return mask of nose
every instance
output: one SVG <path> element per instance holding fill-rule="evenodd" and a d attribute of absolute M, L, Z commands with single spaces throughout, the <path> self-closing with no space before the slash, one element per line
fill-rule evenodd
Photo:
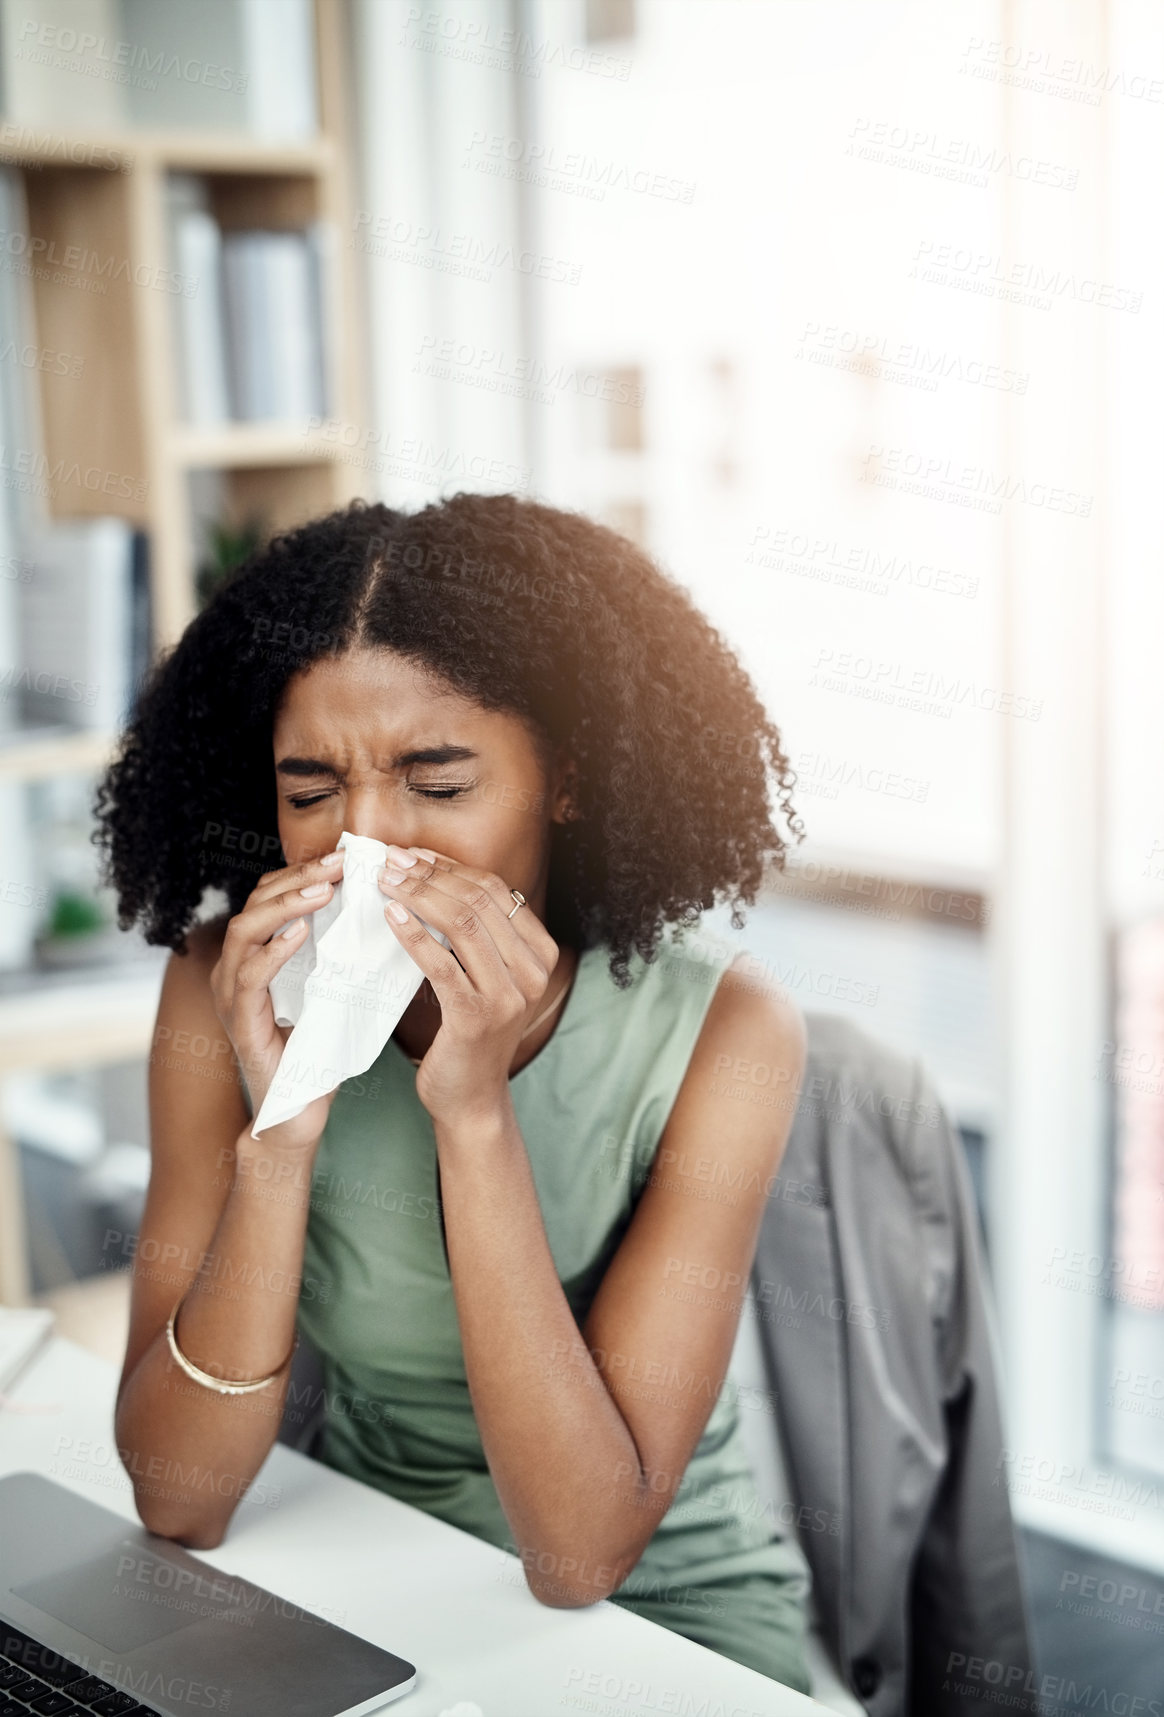
<path fill-rule="evenodd" d="M 394 782 L 348 789 L 345 812 L 345 826 L 351 833 L 402 846 L 431 844 L 425 838 L 424 807 Z"/>

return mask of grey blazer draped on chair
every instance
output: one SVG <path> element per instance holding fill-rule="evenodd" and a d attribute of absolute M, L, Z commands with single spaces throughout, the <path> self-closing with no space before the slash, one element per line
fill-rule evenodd
<path fill-rule="evenodd" d="M 765 1210 L 751 1281 L 755 1308 L 823 1634 L 840 1671 L 872 1717 L 984 1717 L 983 1698 L 956 1691 L 970 1656 L 1003 1664 L 1001 1685 L 1022 1688 L 1032 1665 L 1014 1530 L 1007 1496 L 993 1326 L 980 1254 L 977 1216 L 960 1142 L 923 1068 L 841 1017 L 809 1014 L 807 1066 L 785 1155 Z"/>

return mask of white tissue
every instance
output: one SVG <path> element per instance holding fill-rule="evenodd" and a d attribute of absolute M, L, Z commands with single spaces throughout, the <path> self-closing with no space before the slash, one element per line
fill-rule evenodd
<path fill-rule="evenodd" d="M 387 861 L 386 843 L 344 832 L 338 843 L 345 853 L 341 882 L 335 885 L 331 899 L 315 912 L 307 915 L 308 935 L 272 980 L 270 990 L 276 1023 L 293 1027 L 272 1081 L 252 1126 L 251 1137 L 257 1139 L 263 1130 L 294 1118 L 315 1098 L 335 1090 L 341 1082 L 366 1071 L 374 1063 L 423 980 L 424 973 L 396 938 L 383 913 L 388 900 L 378 887 L 376 873 Z M 448 949 L 447 937 L 426 923 L 426 929 Z"/>

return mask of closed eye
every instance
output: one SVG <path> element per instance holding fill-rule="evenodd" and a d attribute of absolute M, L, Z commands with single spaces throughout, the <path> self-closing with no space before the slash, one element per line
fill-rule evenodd
<path fill-rule="evenodd" d="M 418 787 L 410 787 L 410 791 L 432 799 L 452 799 L 470 790 L 464 786 L 429 789 Z M 310 796 L 291 797 L 288 802 L 295 808 L 308 808 L 329 797 L 330 793 L 321 793 Z"/>

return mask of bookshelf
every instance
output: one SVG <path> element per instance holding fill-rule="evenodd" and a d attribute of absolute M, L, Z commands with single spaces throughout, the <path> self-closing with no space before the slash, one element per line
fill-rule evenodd
<path fill-rule="evenodd" d="M 75 247 L 131 264 L 100 293 L 77 290 L 75 283 L 37 275 L 31 285 L 39 345 L 84 356 L 83 378 L 43 372 L 39 378 L 46 465 L 65 474 L 48 503 L 51 517 L 113 514 L 148 532 L 153 649 L 174 643 L 196 611 L 190 474 L 201 471 L 221 472 L 225 519 L 233 525 L 258 512 L 272 532 L 342 504 L 362 490 L 361 474 L 343 459 L 343 446 L 310 433 L 303 423 L 230 422 L 212 430 L 189 427 L 179 416 L 171 294 L 153 283 L 172 271 L 166 226 L 166 175 L 175 171 L 205 176 L 213 212 L 224 231 L 253 227 L 292 231 L 319 220 L 328 234 L 324 265 L 322 332 L 329 416 L 350 424 L 366 421 L 358 338 L 362 310 L 348 238 L 352 222 L 345 0 L 313 0 L 320 131 L 311 139 L 281 145 L 256 140 L 244 133 L 134 130 L 76 133 L 62 151 L 61 132 L 28 125 L 0 124 L 0 162 L 23 169 L 31 232 L 58 256 Z M 0 778 L 21 779 L 100 766 L 112 746 L 81 734 L 10 743 L 0 751 Z"/>
<path fill-rule="evenodd" d="M 64 376 L 45 369 L 36 377 L 45 469 L 55 475 L 45 504 L 51 521 L 113 514 L 148 535 L 151 653 L 173 644 L 197 611 L 193 477 L 216 472 L 224 524 L 239 526 L 257 514 L 272 533 L 342 504 L 362 491 L 362 474 L 345 460 L 343 442 L 312 433 L 309 421 L 225 422 L 212 428 L 193 427 L 181 418 L 173 294 L 159 285 L 176 268 L 167 218 L 167 176 L 193 173 L 205 182 L 208 206 L 223 233 L 256 228 L 297 232 L 316 222 L 322 232 L 321 333 L 328 417 L 351 424 L 367 421 L 360 334 L 365 312 L 348 239 L 352 229 L 348 0 L 312 0 L 318 131 L 282 145 L 238 130 L 67 130 L 0 118 L 0 162 L 21 172 L 28 209 L 28 232 L 43 243 L 42 257 L 93 252 L 118 264 L 97 292 L 49 267 L 33 274 L 29 287 L 37 345 L 84 357 L 83 374 Z M 148 1054 L 162 967 L 153 963 L 136 970 L 79 971 L 0 996 L 0 1085 L 11 1073 L 110 1063 Z M 113 754 L 116 735 L 102 730 L 21 734 L 18 728 L 0 743 L 0 788 L 98 772 Z M 0 1301 L 21 1305 L 29 1295 L 18 1152 L 0 1117 Z"/>

